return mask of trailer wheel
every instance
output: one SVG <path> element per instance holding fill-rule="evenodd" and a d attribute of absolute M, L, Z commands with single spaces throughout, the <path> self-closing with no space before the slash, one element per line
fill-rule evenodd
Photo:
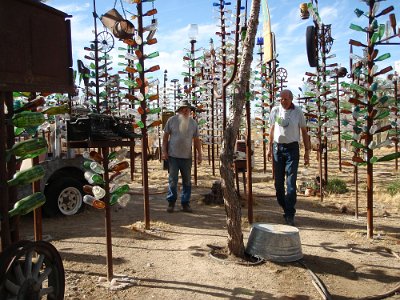
<path fill-rule="evenodd" d="M 20 241 L 6 249 L 1 255 L 0 266 L 0 299 L 41 299 L 43 298 L 55 300 L 61 300 L 64 298 L 65 286 L 65 273 L 61 258 L 55 247 L 48 242 L 40 241 L 33 242 L 25 241 Z"/>
<path fill-rule="evenodd" d="M 46 202 L 43 206 L 43 211 L 45 215 L 50 217 L 62 214 L 68 216 L 73 215 L 79 212 L 83 206 L 83 193 L 82 182 L 73 178 L 68 177 L 64 178 L 60 178 L 52 182 L 47 186 L 45 190 Z"/>

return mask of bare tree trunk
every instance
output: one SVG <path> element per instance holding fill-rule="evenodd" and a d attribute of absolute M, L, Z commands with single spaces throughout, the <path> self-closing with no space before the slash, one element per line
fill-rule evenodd
<path fill-rule="evenodd" d="M 261 0 L 253 0 L 248 25 L 246 37 L 244 42 L 238 77 L 234 83 L 235 87 L 231 113 L 226 126 L 223 139 L 223 148 L 220 156 L 221 162 L 220 173 L 223 180 L 224 198 L 225 209 L 227 214 L 228 244 L 229 254 L 239 257 L 243 257 L 245 250 L 241 225 L 241 204 L 239 196 L 235 193 L 233 163 L 234 148 L 241 120 L 243 116 L 244 105 L 246 100 L 246 89 L 250 76 L 251 65 L 253 58 L 253 53 L 258 24 Z"/>

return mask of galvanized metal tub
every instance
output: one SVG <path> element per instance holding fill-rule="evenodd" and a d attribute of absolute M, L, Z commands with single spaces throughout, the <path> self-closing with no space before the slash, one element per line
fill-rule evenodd
<path fill-rule="evenodd" d="M 290 262 L 298 260 L 303 257 L 300 240 L 299 231 L 296 227 L 286 225 L 274 224 L 267 224 L 255 223 L 252 228 L 249 237 L 246 249 L 247 253 L 254 256 L 258 256 L 266 260 L 277 262 Z"/>

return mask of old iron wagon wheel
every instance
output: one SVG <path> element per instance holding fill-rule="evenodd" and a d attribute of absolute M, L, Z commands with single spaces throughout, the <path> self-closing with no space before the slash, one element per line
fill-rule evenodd
<path fill-rule="evenodd" d="M 99 52 L 106 53 L 107 53 L 113 49 L 114 45 L 114 38 L 111 33 L 110 33 L 106 31 L 102 31 L 97 35 L 97 39 L 99 47 Z"/>
<path fill-rule="evenodd" d="M 0 299 L 42 299 L 42 297 L 55 300 L 60 300 L 64 298 L 65 282 L 65 277 L 64 270 L 61 258 L 55 247 L 48 242 L 40 241 L 33 242 L 27 241 L 20 241 L 6 249 L 0 256 Z"/>

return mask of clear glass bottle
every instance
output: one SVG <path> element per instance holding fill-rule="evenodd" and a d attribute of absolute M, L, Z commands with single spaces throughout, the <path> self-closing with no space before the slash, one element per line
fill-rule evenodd
<path fill-rule="evenodd" d="M 97 199 L 101 200 L 105 196 L 106 192 L 105 191 L 102 187 L 98 186 L 93 186 L 92 190 L 93 196 Z"/>
<path fill-rule="evenodd" d="M 104 209 L 105 207 L 105 203 L 102 201 L 97 199 L 93 196 L 89 195 L 85 195 L 83 198 L 83 202 L 89 205 L 98 209 Z"/>
<path fill-rule="evenodd" d="M 91 170 L 98 174 L 104 174 L 105 172 L 104 167 L 99 163 L 95 161 L 91 162 L 90 166 Z"/>

